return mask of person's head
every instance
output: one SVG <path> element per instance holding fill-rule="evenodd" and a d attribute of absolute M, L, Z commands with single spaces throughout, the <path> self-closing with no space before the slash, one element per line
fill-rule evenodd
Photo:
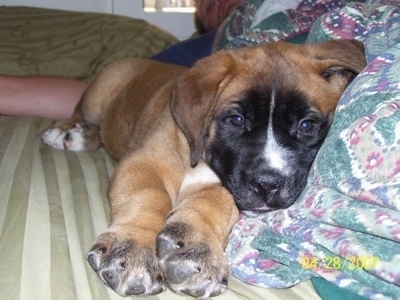
<path fill-rule="evenodd" d="M 239 2 L 241 0 L 196 0 L 195 26 L 199 34 L 203 34 L 210 31 L 217 29 L 222 22 L 230 15 Z"/>

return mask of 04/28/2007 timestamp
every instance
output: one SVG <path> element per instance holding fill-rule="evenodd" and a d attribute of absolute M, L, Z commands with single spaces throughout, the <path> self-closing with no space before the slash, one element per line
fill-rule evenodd
<path fill-rule="evenodd" d="M 351 270 L 371 270 L 376 269 L 380 261 L 379 257 L 375 256 L 352 256 L 344 258 L 337 256 L 326 256 L 323 258 L 319 258 L 312 256 L 305 256 L 301 258 L 301 265 L 303 269 L 312 270 L 325 269 L 342 270 L 346 269 Z"/>

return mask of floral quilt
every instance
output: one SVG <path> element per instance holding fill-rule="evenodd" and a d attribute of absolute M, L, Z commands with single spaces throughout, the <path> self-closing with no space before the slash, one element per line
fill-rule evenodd
<path fill-rule="evenodd" d="M 315 42 L 335 38 L 355 38 L 364 42 L 368 65 L 346 90 L 339 103 L 332 127 L 311 169 L 307 186 L 297 201 L 290 208 L 259 214 L 242 213 L 241 218 L 233 230 L 226 252 L 234 276 L 246 282 L 259 286 L 279 288 L 289 287 L 312 277 L 320 277 L 342 288 L 371 299 L 398 299 L 400 295 L 400 1 L 381 0 L 375 1 L 371 0 L 364 2 L 352 2 L 330 11 L 315 20 L 308 37 L 308 42 Z M 236 44 L 232 39 L 230 45 Z M 315 4 L 323 2 L 315 0 Z M 241 38 L 239 44 L 245 40 Z"/>
<path fill-rule="evenodd" d="M 351 0 L 306 0 L 298 1 L 290 0 L 241 0 L 237 8 L 234 12 L 224 23 L 219 29 L 214 44 L 214 50 L 231 49 L 262 43 L 267 43 L 284 40 L 294 42 L 303 42 L 314 23 L 321 15 L 327 12 L 344 7 Z M 262 6 L 268 6 L 273 7 L 280 1 L 285 3 L 288 7 L 299 1 L 299 3 L 296 8 L 287 9 L 269 16 L 262 20 L 258 13 Z M 362 0 L 360 2 L 366 2 Z"/>

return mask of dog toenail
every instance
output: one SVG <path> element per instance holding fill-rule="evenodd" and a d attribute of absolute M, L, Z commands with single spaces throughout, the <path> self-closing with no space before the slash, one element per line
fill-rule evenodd
<path fill-rule="evenodd" d="M 159 282 L 161 285 L 163 281 L 163 279 L 162 275 L 158 275 L 156 279 L 158 283 Z"/>
<path fill-rule="evenodd" d="M 105 272 L 104 277 L 109 280 L 115 279 L 114 278 L 114 277 L 112 273 L 110 272 Z"/>
<path fill-rule="evenodd" d="M 220 284 L 223 288 L 226 288 L 228 285 L 228 279 L 226 278 L 222 278 Z"/>

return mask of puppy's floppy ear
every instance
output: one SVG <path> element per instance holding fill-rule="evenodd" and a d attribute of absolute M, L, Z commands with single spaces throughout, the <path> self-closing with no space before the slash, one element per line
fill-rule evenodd
<path fill-rule="evenodd" d="M 317 61 L 318 67 L 320 70 L 320 75 L 327 80 L 344 87 L 353 80 L 356 75 L 366 66 L 366 61 L 364 53 L 364 47 L 361 42 L 354 40 L 331 40 L 316 44 L 308 44 L 307 47 L 311 56 Z"/>
<path fill-rule="evenodd" d="M 191 166 L 195 166 L 199 161 L 204 151 L 209 132 L 210 124 L 212 120 L 215 107 L 218 101 L 218 96 L 221 89 L 227 79 L 228 70 L 225 66 L 229 56 L 216 55 L 205 58 L 194 64 L 196 65 L 179 77 L 174 86 L 170 103 L 172 115 L 179 126 L 185 135 L 188 141 L 190 149 L 190 160 Z"/>

